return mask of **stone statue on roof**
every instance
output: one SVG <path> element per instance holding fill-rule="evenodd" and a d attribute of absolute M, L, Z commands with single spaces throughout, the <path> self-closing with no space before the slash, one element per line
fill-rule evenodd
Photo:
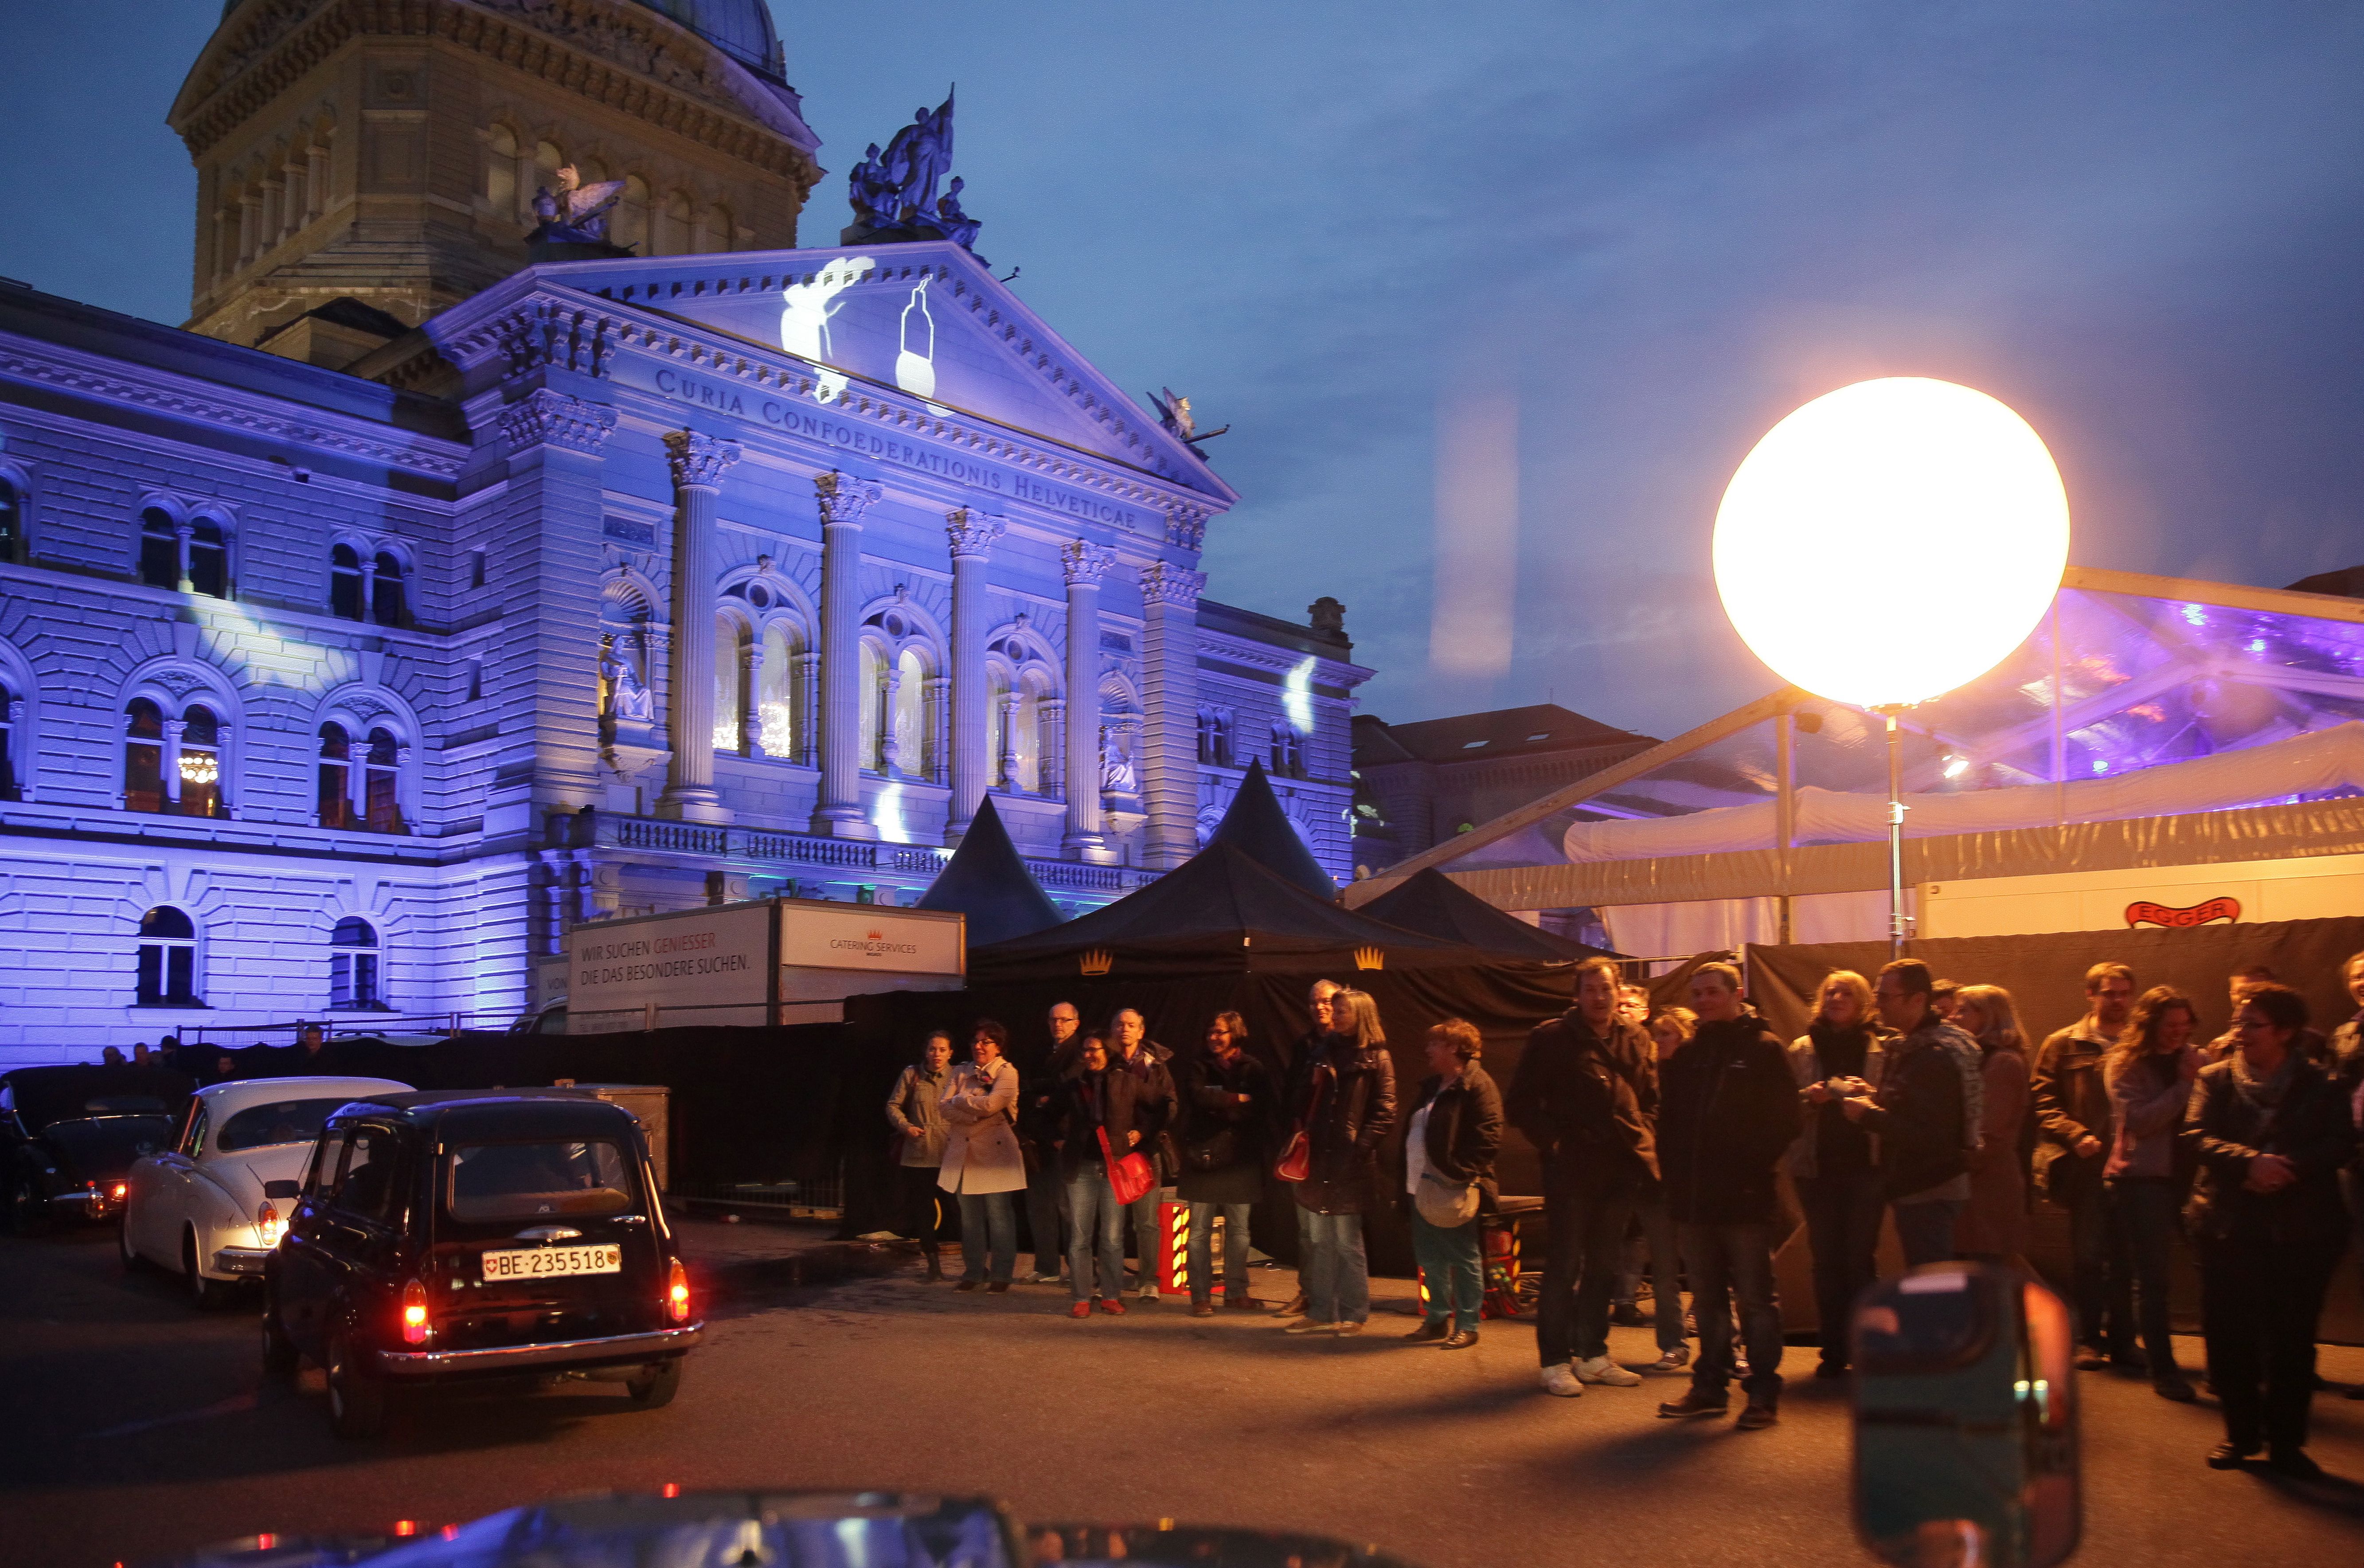
<path fill-rule="evenodd" d="M 951 93 L 937 109 L 919 108 L 912 121 L 899 129 L 883 151 L 874 142 L 850 174 L 848 195 L 854 220 L 840 236 L 843 244 L 948 238 L 969 249 L 981 224 L 964 212 L 959 198 L 964 182 L 953 177 L 948 190 L 939 196 L 939 185 L 949 176 L 953 154 L 954 96 Z"/>
<path fill-rule="evenodd" d="M 527 237 L 530 242 L 607 244 L 608 216 L 625 188 L 625 181 L 608 181 L 584 185 L 576 168 L 570 164 L 556 171 L 557 192 L 547 186 L 537 187 L 532 206 L 541 223 Z"/>

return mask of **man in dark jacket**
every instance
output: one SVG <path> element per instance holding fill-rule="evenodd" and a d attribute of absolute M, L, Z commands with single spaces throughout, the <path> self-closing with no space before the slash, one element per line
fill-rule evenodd
<path fill-rule="evenodd" d="M 1211 1316 L 1215 1262 L 1211 1233 L 1220 1215 L 1224 1236 L 1222 1279 L 1226 1309 L 1248 1309 L 1256 1306 L 1246 1278 L 1251 1206 L 1265 1194 L 1268 1134 L 1277 1115 L 1277 1090 L 1265 1064 L 1243 1048 L 1248 1030 L 1239 1013 L 1227 1011 L 1216 1016 L 1199 1050 L 1179 1058 L 1173 1066 L 1185 1121 L 1177 1189 L 1180 1199 L 1189 1205 L 1188 1279 L 1193 1316 Z"/>
<path fill-rule="evenodd" d="M 1059 1136 L 1058 1084 L 1076 1046 L 1081 1016 L 1074 1003 L 1063 1001 L 1054 1004 L 1047 1013 L 1048 1053 L 1021 1065 L 1021 1098 L 1017 1127 L 1028 1162 L 1027 1215 L 1033 1249 L 1033 1283 L 1057 1283 L 1065 1251 L 1062 1236 L 1067 1221 L 1065 1186 L 1058 1172 L 1052 1147 Z"/>
<path fill-rule="evenodd" d="M 1732 1301 L 1738 1296 L 1749 1366 L 1745 1406 L 1737 1424 L 1745 1430 L 1769 1427 L 1778 1419 L 1783 1335 L 1774 1286 L 1772 1247 L 1776 1167 L 1800 1129 L 1799 1100 L 1782 1044 L 1762 1019 L 1744 1008 L 1739 970 L 1730 964 L 1710 963 L 1693 972 L 1690 1002 L 1700 1020 L 1694 1038 L 1663 1068 L 1657 1147 L 1663 1186 L 1692 1284 L 1692 1308 L 1701 1343 L 1691 1388 L 1681 1400 L 1660 1405 L 1659 1415 L 1671 1418 L 1723 1413 L 1733 1370 Z"/>
<path fill-rule="evenodd" d="M 2297 991 L 2263 982 L 2251 990 L 2237 1019 L 2240 1043 L 2233 1054 L 2200 1071 L 2182 1137 L 2201 1167 L 2186 1221 L 2201 1260 L 2203 1329 L 2210 1381 L 2222 1407 L 2227 1439 L 2206 1456 L 2212 1468 L 2235 1469 L 2264 1445 L 2272 1469 L 2311 1480 L 2323 1473 L 2304 1450 L 2315 1376 L 2315 1333 L 2320 1308 L 2346 1238 L 2347 1224 L 2336 1176 L 2355 1156 L 2357 1132 L 2352 1106 L 2324 1070 L 2301 1052 L 2308 1009 Z"/>
<path fill-rule="evenodd" d="M 2089 1011 L 2076 1023 L 2047 1036 L 2031 1066 L 2030 1100 L 2038 1137 L 2035 1162 L 2045 1193 L 2069 1212 L 2074 1305 L 2083 1344 L 2076 1362 L 2084 1371 L 2112 1364 L 2130 1368 L 2145 1365 L 2135 1349 L 2131 1255 L 2114 1245 L 2106 1213 L 2103 1174 L 2109 1149 L 2114 1143 L 2113 1115 L 2103 1075 L 2103 1058 L 2128 1020 L 2136 982 L 2133 969 L 2122 963 L 2102 962 L 2090 969 L 2083 982 Z"/>
<path fill-rule="evenodd" d="M 1910 958 L 1891 961 L 1879 971 L 1874 992 L 1880 1021 L 1898 1036 L 1887 1047 L 1882 1081 L 1877 1090 L 1859 1077 L 1836 1086 L 1846 1094 L 1841 1108 L 1849 1121 L 1877 1135 L 1882 1182 L 1908 1267 L 1953 1259 L 1955 1223 L 1969 1196 L 1961 1053 L 1977 1053 L 1977 1044 L 1935 1012 L 1933 978 L 1925 963 Z"/>
<path fill-rule="evenodd" d="M 1135 1126 L 1142 1136 L 1135 1148 L 1148 1158 L 1156 1174 L 1156 1182 L 1129 1207 L 1137 1254 L 1137 1299 L 1147 1304 L 1159 1302 L 1157 1261 L 1164 1241 L 1157 1209 L 1165 1189 L 1172 1182 L 1176 1163 L 1174 1137 L 1178 1118 L 1178 1098 L 1168 1064 L 1172 1052 L 1146 1037 L 1144 1018 L 1136 1009 L 1120 1009 L 1112 1019 L 1111 1070 L 1125 1073 L 1136 1081 Z"/>
<path fill-rule="evenodd" d="M 1576 1006 L 1533 1030 L 1505 1100 L 1507 1118 L 1539 1150 L 1544 1170 L 1547 1240 L 1537 1320 L 1537 1345 L 1544 1390 L 1562 1396 L 1579 1395 L 1585 1383 L 1634 1386 L 1642 1379 L 1609 1359 L 1609 1314 L 1626 1232 L 1638 1201 L 1657 1175 L 1654 1123 L 1659 1103 L 1656 1067 L 1648 1036 L 1620 1015 L 1619 977 L 1614 960 L 1596 957 L 1578 966 Z"/>
<path fill-rule="evenodd" d="M 1283 1066 L 1284 1100 L 1275 1135 L 1278 1140 L 1288 1140 L 1306 1108 L 1301 1070 L 1308 1068 L 1332 1028 L 1333 997 L 1344 989 L 1338 982 L 1323 978 L 1313 982 L 1307 996 L 1311 1026 L 1298 1041 Z M 1291 1204 L 1298 1224 L 1298 1255 L 1300 1270 L 1314 1248 L 1312 1211 Z M 1307 1309 L 1308 1299 L 1302 1287 L 1275 1316 L 1286 1318 L 1300 1316 Z"/>
<path fill-rule="evenodd" d="M 1054 1107 L 1057 1135 L 1054 1146 L 1058 1174 L 1067 1189 L 1070 1224 L 1069 1262 L 1073 1316 L 1087 1316 L 1095 1296 L 1102 1312 L 1122 1316 L 1122 1211 L 1117 1206 L 1110 1178 L 1109 1160 L 1140 1149 L 1144 1140 L 1140 1130 L 1143 1097 L 1154 1089 L 1147 1078 L 1122 1070 L 1100 1037 L 1079 1036 L 1058 1083 Z"/>

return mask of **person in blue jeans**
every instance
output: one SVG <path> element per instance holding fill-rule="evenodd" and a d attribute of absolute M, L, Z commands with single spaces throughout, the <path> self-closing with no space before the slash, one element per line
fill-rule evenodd
<path fill-rule="evenodd" d="M 1121 1071 L 1111 1072 L 1106 1043 L 1098 1036 L 1085 1036 L 1059 1086 L 1055 1157 L 1070 1215 L 1069 1267 L 1073 1318 L 1090 1316 L 1096 1296 L 1100 1312 L 1123 1316 L 1123 1209 L 1109 1179 L 1108 1158 L 1130 1152 L 1141 1141 L 1133 1122 L 1135 1080 Z"/>
<path fill-rule="evenodd" d="M 1478 1063 L 1483 1039 L 1473 1024 L 1451 1017 L 1429 1029 L 1424 1047 L 1432 1075 L 1422 1081 L 1403 1144 L 1404 1186 L 1415 1256 L 1426 1288 L 1423 1321 L 1406 1339 L 1455 1350 L 1477 1345 L 1483 1294 L 1482 1215 L 1494 1209 L 1498 1196 L 1492 1170 L 1505 1128 L 1500 1092 Z M 1469 1216 L 1450 1225 L 1431 1217 L 1432 1212 L 1467 1205 Z"/>
<path fill-rule="evenodd" d="M 1333 1031 L 1297 1064 L 1285 1103 L 1314 1106 L 1309 1122 L 1310 1173 L 1294 1190 L 1309 1244 L 1299 1266 L 1308 1316 L 1286 1327 L 1286 1333 L 1350 1335 L 1361 1332 L 1370 1312 L 1367 1261 L 1363 1237 L 1363 1217 L 1374 1193 L 1377 1148 L 1394 1126 L 1397 1113 L 1393 1070 L 1375 1001 L 1363 991 L 1343 989 L 1332 998 Z"/>
<path fill-rule="evenodd" d="M 1243 1311 L 1256 1306 L 1247 1279 L 1250 1209 L 1263 1196 L 1269 1133 L 1277 1114 L 1277 1091 L 1269 1070 L 1245 1049 L 1248 1029 L 1238 1012 L 1218 1014 L 1200 1049 L 1173 1064 L 1185 1125 L 1179 1142 L 1181 1170 L 1177 1183 L 1179 1198 L 1188 1204 L 1188 1282 L 1193 1316 L 1212 1316 L 1215 1278 L 1212 1233 L 1220 1217 L 1223 1233 L 1223 1306 Z"/>

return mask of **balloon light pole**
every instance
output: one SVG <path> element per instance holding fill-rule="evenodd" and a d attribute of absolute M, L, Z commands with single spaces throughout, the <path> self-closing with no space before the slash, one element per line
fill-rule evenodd
<path fill-rule="evenodd" d="M 2024 640 L 2048 609 L 2067 562 L 2070 517 L 2059 474 L 2041 438 L 2016 412 L 1986 393 L 1920 376 L 1854 383 L 1807 403 L 1773 426 L 1736 469 L 1718 510 L 1712 550 L 1718 591 L 1732 623 L 1753 652 L 1786 681 L 1824 699 L 1883 717 L 1888 745 L 1891 954 L 1901 954 L 1910 924 L 1903 906 L 1901 773 L 1898 714 L 1986 674 Z"/>

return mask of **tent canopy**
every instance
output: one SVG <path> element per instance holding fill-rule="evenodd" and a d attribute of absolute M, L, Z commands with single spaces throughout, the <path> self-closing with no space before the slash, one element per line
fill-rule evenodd
<path fill-rule="evenodd" d="M 1226 845 L 1237 848 L 1254 861 L 1325 901 L 1336 897 L 1337 885 L 1321 867 L 1284 811 L 1258 759 L 1252 759 L 1238 790 L 1208 845 Z"/>
<path fill-rule="evenodd" d="M 1411 932 L 1320 898 L 1258 863 L 1233 845 L 1217 841 L 1184 865 L 1121 900 L 1049 930 L 971 951 L 972 985 L 1102 974 L 1121 978 L 1450 967 L 1484 967 L 1499 960 L 1464 943 Z"/>
<path fill-rule="evenodd" d="M 975 947 L 1031 935 L 1060 924 L 1063 917 L 1018 854 L 989 795 L 985 798 L 951 858 L 913 907 L 964 913 L 969 946 Z"/>
<path fill-rule="evenodd" d="M 2057 870 L 2080 825 L 2190 820 L 2258 812 L 2292 818 L 2292 832 L 2227 834 L 2225 859 L 2325 852 L 2291 840 L 2316 812 L 2360 812 L 2358 720 L 2364 720 L 2364 600 L 2071 566 L 2046 620 L 1990 673 L 1901 716 L 1903 788 L 1914 805 L 1906 827 L 1962 878 Z M 1842 890 L 1825 869 L 1813 889 L 1793 884 L 1806 865 L 1846 862 L 1846 889 L 1884 887 L 1884 857 L 1839 851 L 1885 835 L 1886 744 L 1882 719 L 1790 687 L 1356 883 L 1346 901 L 1363 907 L 1421 870 L 1440 867 L 1498 908 L 1536 909 Z"/>
<path fill-rule="evenodd" d="M 1559 961 L 1577 960 L 1601 954 L 1602 950 L 1554 935 L 1511 915 L 1467 890 L 1434 868 L 1423 870 L 1363 908 L 1362 913 L 1409 930 L 1478 948 L 1503 957 Z"/>

